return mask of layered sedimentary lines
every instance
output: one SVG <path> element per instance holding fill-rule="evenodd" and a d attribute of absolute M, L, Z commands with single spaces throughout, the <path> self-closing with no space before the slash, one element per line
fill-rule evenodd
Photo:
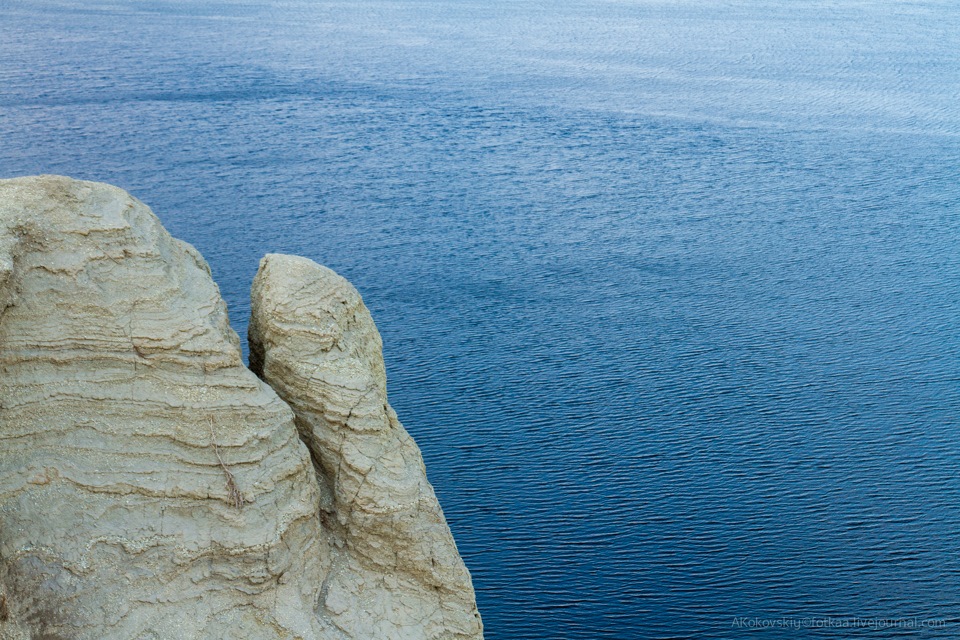
<path fill-rule="evenodd" d="M 337 546 L 353 516 L 331 512 L 335 530 L 325 529 L 319 516 L 331 501 L 315 470 L 326 468 L 326 454 L 301 442 L 290 407 L 241 363 L 238 336 L 229 328 L 225 307 L 203 259 L 192 247 L 170 237 L 147 207 L 116 187 L 47 176 L 0 181 L 0 591 L 0 637 L 101 639 L 458 637 L 459 629 L 423 626 L 408 634 L 391 635 L 397 610 L 404 610 L 406 590 L 387 591 L 386 604 L 364 614 L 369 592 L 351 594 L 339 589 L 337 576 L 367 570 Z M 369 578 L 369 584 L 404 583 L 407 578 L 384 573 Z M 444 601 L 438 597 L 418 619 L 433 619 Z M 379 553 L 394 543 L 383 536 L 368 543 Z M 380 453 L 420 461 L 408 449 Z M 312 402 L 320 413 L 340 411 L 318 399 Z M 343 546 L 373 556 L 360 542 Z M 366 622 L 344 625 L 345 612 Z M 350 635 L 360 628 L 374 630 L 370 635 Z"/>
<path fill-rule="evenodd" d="M 308 454 L 297 437 L 288 407 L 242 365 L 236 334 L 229 328 L 225 307 L 204 261 L 193 248 L 170 237 L 147 207 L 117 188 L 53 177 L 0 181 L 0 221 L 3 313 L 0 323 L 0 572 L 9 613 L 3 624 L 43 638 L 214 638 L 235 625 L 252 631 L 235 637 L 284 638 L 313 632 L 318 626 L 310 615 L 317 593 L 330 558 L 315 519 L 318 495 Z M 236 509 L 236 491 L 249 506 Z"/>
<path fill-rule="evenodd" d="M 388 403 L 380 336 L 358 292 L 347 281 L 330 270 L 302 257 L 269 254 L 263 259 L 253 287 L 250 330 L 251 366 L 293 408 L 299 433 L 311 451 L 322 486 L 324 524 L 337 539 L 334 567 L 325 584 L 323 604 L 333 622 L 351 637 L 428 638 L 480 638 L 482 633 L 469 574 L 460 558 L 425 471 L 420 452 Z"/>

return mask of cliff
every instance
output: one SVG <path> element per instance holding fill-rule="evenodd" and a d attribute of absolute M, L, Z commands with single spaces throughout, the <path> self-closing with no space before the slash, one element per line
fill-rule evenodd
<path fill-rule="evenodd" d="M 242 365 L 238 337 L 229 327 L 225 306 L 203 259 L 194 248 L 171 237 L 146 206 L 116 187 L 51 176 L 0 180 L 0 638 L 155 639 L 482 639 L 472 586 L 424 471 L 419 451 L 387 402 L 379 335 L 357 292 L 341 277 L 303 258 L 267 255 L 254 284 L 250 363 L 263 380 Z"/>

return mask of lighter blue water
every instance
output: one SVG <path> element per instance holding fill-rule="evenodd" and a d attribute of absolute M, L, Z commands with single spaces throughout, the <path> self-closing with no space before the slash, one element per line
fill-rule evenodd
<path fill-rule="evenodd" d="M 196 245 L 210 262 L 240 334 L 245 333 L 249 285 L 262 253 L 300 253 L 339 270 L 360 288 L 383 334 L 392 402 L 424 451 L 427 467 L 474 580 L 488 639 L 960 637 L 960 5 L 954 2 L 530 1 L 53 2 L 0 0 L 0 176 L 57 173 L 119 184 L 152 206 L 172 233 Z M 829 628 L 852 617 L 944 621 L 944 627 Z M 820 628 L 736 627 L 742 618 L 816 623 Z"/>

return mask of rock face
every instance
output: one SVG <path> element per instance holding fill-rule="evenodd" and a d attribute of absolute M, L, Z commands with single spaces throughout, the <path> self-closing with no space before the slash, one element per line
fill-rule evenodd
<path fill-rule="evenodd" d="M 388 403 L 381 338 L 357 290 L 334 272 L 307 259 L 283 254 L 264 257 L 253 285 L 250 336 L 251 366 L 293 409 L 301 437 L 310 449 L 321 484 L 323 525 L 335 536 L 334 568 L 328 578 L 326 607 L 338 626 L 355 638 L 476 638 L 482 633 L 471 584 L 426 474 L 419 450 Z M 349 605 L 362 600 L 372 617 Z"/>
<path fill-rule="evenodd" d="M 0 180 L 0 638 L 127 639 L 271 639 L 481 638 L 471 585 L 425 479 L 417 450 L 389 412 L 391 440 L 350 439 L 357 444 L 328 450 L 319 415 L 338 425 L 343 398 L 322 386 L 297 385 L 294 377 L 276 375 L 283 393 L 297 408 L 296 424 L 290 407 L 242 364 L 237 335 L 229 328 L 225 306 L 201 256 L 192 247 L 170 237 L 147 207 L 121 190 L 106 185 L 47 177 Z M 322 312 L 315 336 L 338 335 L 341 350 L 368 354 L 376 330 L 334 326 Z M 283 326 L 284 299 L 273 305 L 268 297 L 260 301 L 259 327 Z M 326 359 L 331 379 L 356 384 L 355 361 Z M 365 399 L 343 422 L 366 432 L 374 428 Z M 281 361 L 283 338 L 264 340 L 261 362 Z M 296 336 L 311 332 L 294 313 L 287 324 Z M 329 463 L 339 455 L 348 471 L 330 472 Z M 363 465 L 381 470 L 358 481 Z M 265 377 L 273 383 L 276 366 L 266 366 Z M 415 497 L 418 511 L 403 510 Z M 300 371 L 293 360 L 282 367 Z"/>

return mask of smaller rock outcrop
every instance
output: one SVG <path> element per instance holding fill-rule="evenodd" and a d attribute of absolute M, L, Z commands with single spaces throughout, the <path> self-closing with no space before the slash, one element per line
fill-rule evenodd
<path fill-rule="evenodd" d="M 470 577 L 458 553 L 425 471 L 420 452 L 388 403 L 381 339 L 357 290 L 338 274 L 305 258 L 282 255 L 266 255 L 253 284 L 250 330 L 251 366 L 294 410 L 296 425 L 313 458 L 321 488 L 321 509 L 325 528 L 334 535 L 333 566 L 324 586 L 323 603 L 333 622 L 352 638 L 482 638 L 482 629 Z"/>

